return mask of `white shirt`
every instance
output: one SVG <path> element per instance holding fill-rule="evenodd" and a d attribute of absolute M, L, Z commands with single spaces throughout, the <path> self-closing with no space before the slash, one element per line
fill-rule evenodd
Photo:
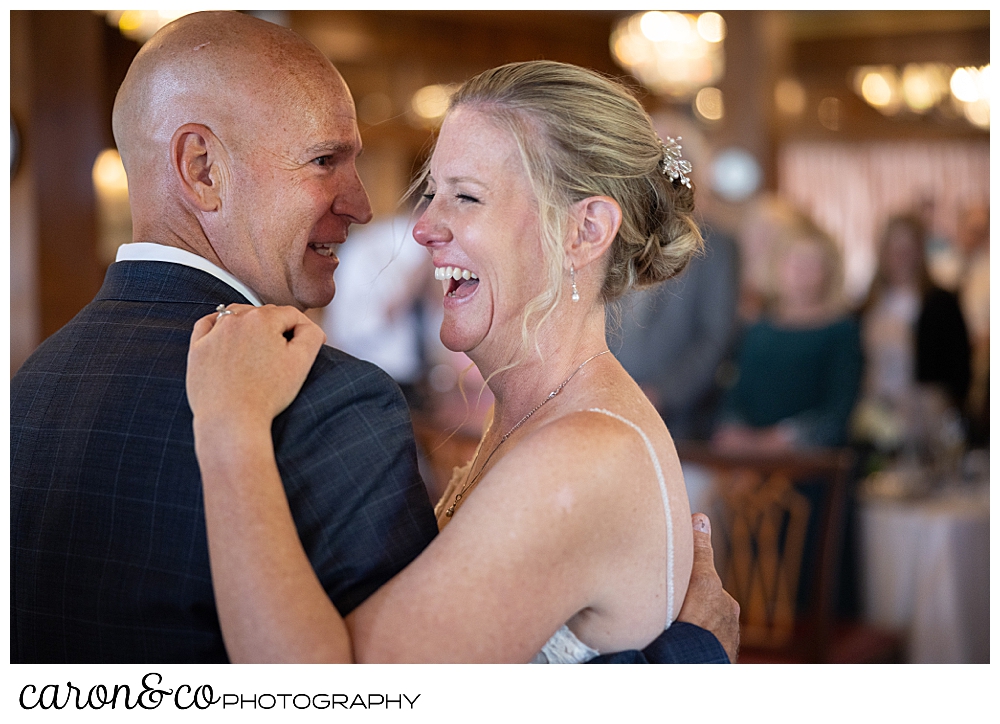
<path fill-rule="evenodd" d="M 125 261 L 157 261 L 178 264 L 201 270 L 214 276 L 241 294 L 255 306 L 262 306 L 262 302 L 249 288 L 226 271 L 204 258 L 186 250 L 156 243 L 146 242 L 135 242 L 121 245 L 117 251 L 116 262 Z"/>
<path fill-rule="evenodd" d="M 902 404 L 912 393 L 916 382 L 915 351 L 915 325 L 920 312 L 921 301 L 916 290 L 888 288 L 866 316 L 862 325 L 862 333 L 865 351 L 868 361 L 865 376 L 866 396 Z"/>
<path fill-rule="evenodd" d="M 352 228 L 348 241 L 338 249 L 339 262 L 336 295 L 324 312 L 323 327 L 328 337 L 328 344 L 359 358 L 376 364 L 401 383 L 414 383 L 421 372 L 420 339 L 421 328 L 414 310 L 420 298 L 409 298 L 419 277 L 431 279 L 433 272 L 429 254 L 409 237 L 409 219 L 406 215 L 378 221 L 361 228 Z"/>

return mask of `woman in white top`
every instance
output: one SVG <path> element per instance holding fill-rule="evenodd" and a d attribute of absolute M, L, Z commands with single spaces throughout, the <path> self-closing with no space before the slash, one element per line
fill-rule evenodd
<path fill-rule="evenodd" d="M 911 452 L 927 444 L 938 434 L 960 435 L 958 413 L 963 409 L 970 382 L 970 347 L 966 324 L 956 295 L 936 286 L 929 275 L 924 251 L 926 231 L 921 220 L 913 215 L 899 215 L 888 219 L 881 237 L 876 272 L 867 298 L 860 310 L 861 325 L 866 364 L 863 395 L 855 415 L 855 433 L 858 438 L 889 450 L 907 449 Z"/>
<path fill-rule="evenodd" d="M 540 60 L 494 68 L 466 82 L 453 98 L 432 157 L 419 182 L 426 191 L 413 237 L 429 251 L 445 297 L 441 339 L 449 349 L 465 352 L 478 366 L 496 399 L 494 416 L 474 460 L 456 476 L 437 508 L 440 534 L 416 560 L 343 620 L 325 595 L 298 541 L 271 450 L 270 421 L 296 394 L 324 335 L 294 308 L 237 308 L 200 320 L 192 336 L 188 382 L 197 450 L 203 476 L 211 560 L 219 613 L 229 655 L 235 661 L 584 661 L 602 652 L 643 648 L 674 621 L 685 595 L 692 564 L 690 516 L 681 470 L 669 433 L 639 388 L 606 349 L 604 307 L 630 289 L 654 284 L 679 272 L 702 244 L 692 213 L 693 193 L 678 143 L 658 138 L 640 104 L 620 85 L 583 68 Z"/>

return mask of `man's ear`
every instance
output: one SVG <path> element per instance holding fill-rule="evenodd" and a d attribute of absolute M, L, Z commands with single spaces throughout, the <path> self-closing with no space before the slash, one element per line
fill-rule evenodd
<path fill-rule="evenodd" d="M 203 211 L 218 211 L 222 205 L 222 186 L 224 160 L 221 155 L 222 146 L 218 139 L 207 126 L 189 122 L 177 129 L 172 137 L 170 147 L 172 167 L 179 184 L 182 197 L 197 209 Z"/>
<path fill-rule="evenodd" d="M 567 239 L 566 248 L 567 259 L 579 270 L 601 257 L 615 239 L 622 222 L 622 211 L 616 200 L 606 196 L 595 196 L 584 199 L 573 206 L 572 215 L 574 230 Z"/>

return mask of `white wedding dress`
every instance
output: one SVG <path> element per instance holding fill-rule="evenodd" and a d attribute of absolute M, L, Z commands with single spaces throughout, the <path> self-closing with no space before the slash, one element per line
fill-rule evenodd
<path fill-rule="evenodd" d="M 664 475 L 653 446 L 647 435 L 639 426 L 615 413 L 599 408 L 592 408 L 588 411 L 607 415 L 629 426 L 641 436 L 652 461 L 658 482 L 666 518 L 667 537 L 667 611 L 672 613 L 674 601 L 673 573 L 674 569 L 673 524 Z M 545 644 L 530 663 L 583 663 L 600 655 L 600 652 L 584 643 L 564 624 Z M 450 520 L 444 513 L 457 491 L 464 483 L 475 457 L 468 464 L 460 468 L 455 468 L 450 482 L 435 509 L 440 530 Z M 671 620 L 668 614 L 666 629 L 670 626 Z"/>

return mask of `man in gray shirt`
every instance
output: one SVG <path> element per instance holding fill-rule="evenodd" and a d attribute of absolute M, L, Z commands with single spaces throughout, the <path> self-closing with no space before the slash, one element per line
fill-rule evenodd
<path fill-rule="evenodd" d="M 620 331 L 613 322 L 609 323 L 609 345 L 623 366 L 642 388 L 660 413 L 675 439 L 707 439 L 710 435 L 717 395 L 719 367 L 731 350 L 735 331 L 738 288 L 738 262 L 735 242 L 723 233 L 707 232 L 705 254 L 695 257 L 681 275 L 658 286 L 631 295 L 622 302 Z"/>

